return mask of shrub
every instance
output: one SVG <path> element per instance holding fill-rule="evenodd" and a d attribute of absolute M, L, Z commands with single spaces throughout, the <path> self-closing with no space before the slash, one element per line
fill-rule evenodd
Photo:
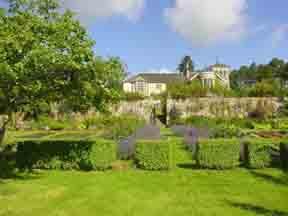
<path fill-rule="evenodd" d="M 124 95 L 122 97 L 123 100 L 128 101 L 140 101 L 145 99 L 145 96 L 141 94 L 137 93 L 129 92 L 131 93 L 124 93 Z"/>
<path fill-rule="evenodd" d="M 93 170 L 105 170 L 110 168 L 112 164 L 116 159 L 117 155 L 117 148 L 115 142 L 108 140 L 98 140 L 97 142 L 96 140 L 96 145 L 93 145 L 92 148 L 91 152 L 88 158 L 88 163 L 85 163 L 89 165 L 90 165 Z"/>
<path fill-rule="evenodd" d="M 242 133 L 240 129 L 232 125 L 233 126 L 224 125 L 220 125 L 216 127 L 212 130 L 212 137 L 215 138 L 228 138 L 239 137 L 241 134 Z"/>
<path fill-rule="evenodd" d="M 198 152 L 196 158 L 198 165 L 204 168 L 217 169 L 225 169 L 234 168 L 238 166 L 239 164 L 239 158 L 240 146 L 239 142 L 235 139 L 212 139 L 208 140 L 200 140 L 198 143 Z"/>
<path fill-rule="evenodd" d="M 249 149 L 249 167 L 252 168 L 262 168 L 269 167 L 271 164 L 270 151 L 270 147 L 267 145 L 255 144 L 251 144 L 248 149 Z"/>
<path fill-rule="evenodd" d="M 143 120 L 136 116 L 126 114 L 128 115 L 114 116 L 110 116 L 106 115 L 96 116 L 85 119 L 83 123 L 85 126 L 85 128 L 96 128 L 104 131 L 104 136 L 109 139 L 117 139 L 130 136 L 131 135 L 136 131 L 136 129 L 144 125 L 144 120 Z"/>
<path fill-rule="evenodd" d="M 288 169 L 288 142 L 286 141 L 287 142 L 282 142 L 280 145 L 280 151 L 281 165 L 283 169 L 287 171 Z"/>
<path fill-rule="evenodd" d="M 173 167 L 173 161 L 172 152 L 173 142 L 168 140 L 164 141 L 165 140 L 141 140 L 143 141 L 138 141 L 136 144 L 136 148 L 135 161 L 138 167 L 142 169 L 149 170 L 167 170 Z"/>
<path fill-rule="evenodd" d="M 203 87 L 200 81 L 197 81 L 195 80 L 190 83 L 186 83 L 180 82 L 174 83 L 168 86 L 167 92 L 168 92 L 171 98 L 176 99 L 184 99 L 194 97 L 201 97 L 206 96 L 209 90 L 208 88 Z"/>
<path fill-rule="evenodd" d="M 116 159 L 116 145 L 113 141 L 103 140 L 100 139 L 95 141 L 79 141 L 59 140 L 37 141 L 25 141 L 18 144 L 16 159 L 17 167 L 21 169 L 28 169 L 30 170 L 35 168 L 40 169 L 60 169 L 69 170 L 73 169 L 90 170 L 103 170 L 109 168 L 111 163 Z"/>
<path fill-rule="evenodd" d="M 276 81 L 266 80 L 258 82 L 253 86 L 249 88 L 248 92 L 248 96 L 253 97 L 274 97 L 281 96 L 281 91 L 280 87 Z"/>
<path fill-rule="evenodd" d="M 271 154 L 273 150 L 279 151 L 279 146 L 280 140 L 266 139 L 259 138 L 257 139 L 251 139 L 244 141 L 243 145 L 247 145 L 247 155 L 244 162 L 245 166 L 249 168 L 258 169 L 262 168 L 269 167 L 272 165 L 272 156 Z"/>
<path fill-rule="evenodd" d="M 4 157 L 0 155 L 0 178 L 8 178 L 13 176 L 15 172 L 15 164 L 14 160 L 12 160 L 8 158 Z"/>
<path fill-rule="evenodd" d="M 51 130 L 62 130 L 70 127 L 69 121 L 67 121 L 67 119 L 56 120 L 48 116 L 44 115 L 42 116 L 40 116 L 37 120 L 32 122 L 31 127 L 34 129 L 40 129 L 47 128 Z"/>
<path fill-rule="evenodd" d="M 177 124 L 181 122 L 181 117 L 182 113 L 175 107 L 177 106 L 173 106 L 169 113 L 169 124 L 172 125 Z"/>
<path fill-rule="evenodd" d="M 13 177 L 15 173 L 15 152 L 13 147 L 15 147 L 12 145 L 7 145 L 0 147 L 0 178 L 6 178 Z"/>

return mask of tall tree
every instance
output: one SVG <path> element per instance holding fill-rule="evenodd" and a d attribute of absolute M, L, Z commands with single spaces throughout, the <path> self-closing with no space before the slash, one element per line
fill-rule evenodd
<path fill-rule="evenodd" d="M 288 61 L 282 68 L 279 75 L 283 85 L 287 83 L 288 79 Z"/>
<path fill-rule="evenodd" d="M 181 61 L 181 62 L 178 67 L 179 72 L 185 77 L 189 76 L 189 72 L 190 73 L 194 71 L 194 64 L 190 56 L 185 56 Z"/>
<path fill-rule="evenodd" d="M 257 74 L 256 76 L 258 81 L 268 80 L 272 80 L 274 77 L 274 71 L 272 66 L 268 64 L 269 65 L 259 65 L 257 69 Z"/>
<path fill-rule="evenodd" d="M 94 106 L 99 109 L 103 109 L 106 104 L 118 97 L 118 90 L 119 86 L 111 85 L 111 77 L 114 77 L 113 84 L 116 79 L 121 79 L 124 71 L 120 61 L 117 59 L 104 60 L 94 56 L 93 50 L 94 42 L 88 36 L 86 31 L 74 17 L 72 12 L 66 11 L 61 13 L 59 9 L 59 5 L 57 0 L 10 0 L 10 7 L 8 11 L 0 13 L 0 109 L 2 114 L 5 113 L 10 117 L 13 112 L 23 111 L 43 101 L 47 102 L 72 101 L 74 105 L 83 108 Z M 10 119 L 9 117 L 3 124 L 2 132 L 5 131 L 5 127 Z"/>

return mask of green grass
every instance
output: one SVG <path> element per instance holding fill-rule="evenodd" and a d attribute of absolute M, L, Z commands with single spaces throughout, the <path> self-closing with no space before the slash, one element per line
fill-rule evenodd
<path fill-rule="evenodd" d="M 80 172 L 41 172 L 37 174 L 23 176 L 13 180 L 1 181 L 0 186 L 0 215 L 18 216 L 30 216 L 83 215 L 92 215 L 111 216 L 122 215 L 153 216 L 166 214 L 167 216 L 184 215 L 228 215 L 238 216 L 267 215 L 284 216 L 288 215 L 288 182 L 280 171 L 270 169 L 254 172 L 243 170 L 225 171 L 221 172 L 200 170 L 178 169 L 172 172 L 148 172 L 131 170 L 127 171 L 92 172 L 88 173 Z"/>
<path fill-rule="evenodd" d="M 0 180 L 0 216 L 69 216 L 88 215 L 111 216 L 157 216 L 161 215 L 170 216 L 210 216 L 214 215 L 229 216 L 255 216 L 259 215 L 272 216 L 288 216 L 288 175 L 277 169 L 265 169 L 256 171 L 243 169 L 224 171 L 200 170 L 194 167 L 189 154 L 180 145 L 176 147 L 177 167 L 171 171 L 155 172 L 136 170 L 131 168 L 123 171 L 91 172 L 61 171 L 39 171 L 33 174 L 20 174 L 9 180 Z"/>

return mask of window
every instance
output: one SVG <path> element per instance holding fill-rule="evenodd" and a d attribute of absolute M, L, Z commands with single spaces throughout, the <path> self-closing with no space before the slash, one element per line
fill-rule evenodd
<path fill-rule="evenodd" d="M 144 93 L 145 89 L 145 82 L 143 81 L 137 81 L 135 84 L 135 90 L 136 92 L 140 92 Z"/>
<path fill-rule="evenodd" d="M 161 90 L 162 88 L 162 84 L 156 84 L 156 89 Z"/>

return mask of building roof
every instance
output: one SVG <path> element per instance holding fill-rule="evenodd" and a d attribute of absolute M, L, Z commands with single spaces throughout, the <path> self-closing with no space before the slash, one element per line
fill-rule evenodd
<path fill-rule="evenodd" d="M 184 81 L 184 77 L 181 74 L 177 73 L 168 73 L 164 74 L 158 73 L 143 73 L 136 75 L 124 81 L 127 82 L 133 82 L 137 80 L 137 78 L 141 78 L 150 83 L 164 83 L 168 84 L 174 82 L 179 82 Z"/>
<path fill-rule="evenodd" d="M 215 67 L 222 68 L 229 68 L 231 67 L 225 64 L 216 63 L 216 64 L 210 66 L 211 68 Z"/>

